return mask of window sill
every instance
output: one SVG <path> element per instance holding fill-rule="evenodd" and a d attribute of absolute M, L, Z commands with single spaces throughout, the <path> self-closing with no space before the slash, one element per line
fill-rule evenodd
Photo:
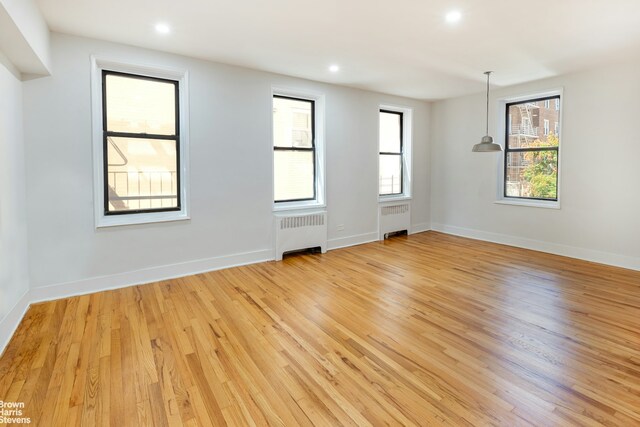
<path fill-rule="evenodd" d="M 175 212 L 169 212 L 147 213 L 124 215 L 102 216 L 96 220 L 96 228 L 102 228 L 131 225 L 157 223 L 190 220 L 190 216 L 185 212 L 177 211 Z"/>
<path fill-rule="evenodd" d="M 310 201 L 308 202 L 286 202 L 275 204 L 274 203 L 273 210 L 274 213 L 281 212 L 298 211 L 316 209 L 322 209 L 326 208 L 326 204 L 315 201 Z"/>
<path fill-rule="evenodd" d="M 395 202 L 402 201 L 407 201 L 412 199 L 412 197 L 407 195 L 393 195 L 391 196 L 379 196 L 379 203 Z"/>
<path fill-rule="evenodd" d="M 524 200 L 514 199 L 516 200 L 508 199 L 500 199 L 495 201 L 496 204 L 519 206 L 539 208 L 554 209 L 560 210 L 560 201 L 553 201 L 531 200 Z"/>

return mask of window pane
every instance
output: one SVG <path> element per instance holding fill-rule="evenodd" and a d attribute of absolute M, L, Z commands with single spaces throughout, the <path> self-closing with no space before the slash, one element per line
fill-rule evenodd
<path fill-rule="evenodd" d="M 388 152 L 401 153 L 401 119 L 402 115 L 399 113 L 392 113 L 380 112 L 380 152 Z"/>
<path fill-rule="evenodd" d="M 314 199 L 314 163 L 313 152 L 309 151 L 300 151 L 274 150 L 274 197 L 275 201 L 310 199 Z"/>
<path fill-rule="evenodd" d="M 511 152 L 506 154 L 507 167 L 506 174 L 506 196 L 511 197 L 518 197 L 548 199 L 557 199 L 557 183 L 558 159 L 556 150 L 547 150 L 549 151 L 529 152 Z"/>
<path fill-rule="evenodd" d="M 106 74 L 107 130 L 113 132 L 141 133 L 167 135 L 176 135 L 175 113 L 175 92 L 176 86 L 172 83 L 118 75 Z"/>
<path fill-rule="evenodd" d="M 313 144 L 312 113 L 312 107 L 313 101 L 299 100 L 285 98 L 273 97 L 273 122 L 274 146 L 281 147 L 311 148 Z"/>
<path fill-rule="evenodd" d="M 536 101 L 534 102 L 525 102 L 509 105 L 507 113 L 510 121 L 507 125 L 508 141 L 508 148 L 527 148 L 532 147 L 555 146 L 559 146 L 559 136 L 556 131 L 549 128 L 549 122 L 559 122 L 559 103 L 550 108 L 545 107 L 545 101 Z"/>
<path fill-rule="evenodd" d="M 380 155 L 379 186 L 379 195 L 394 194 L 400 194 L 402 191 L 402 179 L 401 181 L 402 170 L 401 163 L 402 159 L 402 155 Z"/>
<path fill-rule="evenodd" d="M 178 192 L 176 140 L 169 140 L 108 137 L 107 144 L 107 187 L 110 212 L 144 209 L 153 209 L 174 208 L 178 207 Z"/>

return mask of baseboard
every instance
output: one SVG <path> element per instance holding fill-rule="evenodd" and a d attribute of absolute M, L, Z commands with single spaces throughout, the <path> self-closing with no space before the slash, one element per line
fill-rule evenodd
<path fill-rule="evenodd" d="M 18 301 L 14 306 L 5 316 L 0 322 L 0 356 L 1 356 L 23 318 L 27 311 L 31 302 L 30 299 L 30 293 L 28 290 Z"/>
<path fill-rule="evenodd" d="M 528 249 L 565 256 L 598 263 L 640 271 L 640 258 L 632 257 L 589 249 L 519 237 L 443 224 L 435 223 L 430 225 L 432 230 L 454 235 Z"/>
<path fill-rule="evenodd" d="M 429 223 L 421 223 L 417 224 L 412 224 L 411 227 L 409 234 L 414 234 L 422 232 L 430 231 L 431 229 L 431 224 Z"/>
<path fill-rule="evenodd" d="M 106 276 L 95 277 L 78 281 L 63 283 L 41 287 L 32 288 L 30 292 L 30 303 L 45 301 L 103 291 L 149 283 L 197 274 L 227 268 L 267 261 L 274 259 L 274 253 L 271 249 L 257 251 L 191 261 L 169 265 L 149 268 Z"/>
<path fill-rule="evenodd" d="M 378 234 L 376 231 L 371 233 L 367 233 L 356 235 L 333 239 L 329 239 L 327 243 L 329 250 L 337 249 L 352 246 L 368 243 L 378 240 Z"/>

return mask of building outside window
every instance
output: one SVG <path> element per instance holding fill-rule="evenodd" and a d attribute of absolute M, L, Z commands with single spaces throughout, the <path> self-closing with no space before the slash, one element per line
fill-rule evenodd
<path fill-rule="evenodd" d="M 559 152 L 560 136 L 558 127 L 560 110 L 548 108 L 552 99 L 558 107 L 561 96 L 556 95 L 543 98 L 523 100 L 506 104 L 505 120 L 513 121 L 505 126 L 504 181 L 504 199 L 512 198 L 557 201 L 558 197 Z M 555 124 L 554 133 L 550 132 L 549 124 L 552 120 Z"/>

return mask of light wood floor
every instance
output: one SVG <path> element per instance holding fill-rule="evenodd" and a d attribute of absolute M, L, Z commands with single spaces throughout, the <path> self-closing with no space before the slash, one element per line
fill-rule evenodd
<path fill-rule="evenodd" d="M 640 273 L 509 247 L 429 232 L 330 252 L 323 255 L 307 255 L 135 287 L 33 305 L 0 360 L 0 400 L 25 402 L 25 414 L 41 425 L 285 425 L 586 425 L 640 426 Z"/>

